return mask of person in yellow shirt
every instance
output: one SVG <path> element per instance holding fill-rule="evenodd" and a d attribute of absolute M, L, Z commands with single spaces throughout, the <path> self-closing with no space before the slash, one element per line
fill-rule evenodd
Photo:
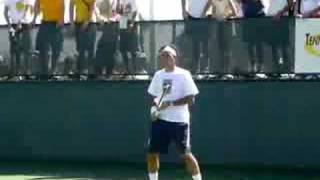
<path fill-rule="evenodd" d="M 75 37 L 76 45 L 78 53 L 77 67 L 79 78 L 81 74 L 82 75 L 88 74 L 92 63 L 94 59 L 95 49 L 96 33 L 97 29 L 93 18 L 95 7 L 95 0 L 70 0 L 70 7 L 69 11 L 71 27 L 75 29 Z"/>
<path fill-rule="evenodd" d="M 60 54 L 63 48 L 63 39 L 62 30 L 64 23 L 64 0 L 36 0 L 35 5 L 35 11 L 33 21 L 34 24 L 37 17 L 41 12 L 42 16 L 40 27 L 37 35 L 38 40 L 37 45 L 40 55 L 41 64 L 41 68 L 42 72 L 41 71 L 40 77 L 46 79 L 48 78 L 50 74 L 54 76 L 58 74 L 57 67 L 57 62 L 60 57 Z M 51 48 L 51 67 L 50 72 L 48 68 L 49 56 L 49 51 Z"/>

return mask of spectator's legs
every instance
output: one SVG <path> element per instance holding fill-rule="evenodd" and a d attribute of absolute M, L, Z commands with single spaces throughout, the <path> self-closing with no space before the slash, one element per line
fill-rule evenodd
<path fill-rule="evenodd" d="M 200 68 L 200 41 L 198 39 L 192 38 L 192 57 L 191 70 L 192 74 L 198 73 Z"/>
<path fill-rule="evenodd" d="M 83 44 L 87 43 L 86 40 L 85 35 L 86 35 L 84 31 L 81 28 L 81 24 L 77 24 L 75 28 L 76 36 L 76 43 L 78 55 L 77 64 L 77 72 L 79 75 L 83 73 L 83 66 L 85 59 L 85 45 Z"/>
<path fill-rule="evenodd" d="M 281 44 L 281 49 L 283 61 L 282 67 L 283 65 L 282 72 L 285 73 L 292 73 L 293 71 L 293 63 L 290 59 L 289 53 L 289 49 L 288 44 L 284 43 Z"/>
<path fill-rule="evenodd" d="M 250 72 L 252 73 L 256 73 L 257 70 L 256 63 L 254 48 L 255 47 L 253 42 L 249 41 L 251 42 L 248 42 L 248 52 L 250 64 Z"/>
<path fill-rule="evenodd" d="M 263 59 L 264 56 L 263 53 L 264 55 L 263 50 L 263 46 L 262 42 L 257 42 L 256 46 L 256 50 L 257 56 L 256 54 L 257 60 L 257 72 L 261 72 L 263 67 L 264 60 Z"/>
<path fill-rule="evenodd" d="M 22 51 L 24 59 L 24 73 L 27 75 L 31 75 L 31 57 L 32 43 L 31 34 L 31 30 L 29 26 L 30 25 L 24 25 L 24 29 L 22 33 Z"/>
<path fill-rule="evenodd" d="M 217 59 L 219 63 L 217 64 L 219 64 L 216 72 L 219 74 L 222 74 L 226 72 L 224 72 L 225 64 L 225 47 L 225 43 L 226 43 L 224 39 L 224 29 L 223 22 L 217 22 L 217 35 L 218 57 Z"/>
<path fill-rule="evenodd" d="M 16 44 L 15 51 L 16 65 L 15 70 L 16 74 L 14 75 L 21 75 L 23 74 L 22 69 L 21 62 L 22 56 L 21 58 L 22 54 L 22 49 L 21 47 L 23 46 L 22 41 L 22 33 L 20 30 L 17 34 L 16 32 Z"/>
<path fill-rule="evenodd" d="M 131 55 L 132 69 L 132 73 L 135 74 L 137 73 L 137 52 L 135 51 L 131 51 Z"/>
<path fill-rule="evenodd" d="M 61 52 L 63 48 L 63 41 L 64 41 L 62 32 L 62 28 L 60 27 L 56 27 L 56 25 L 53 25 L 55 26 L 51 28 L 54 28 L 53 36 L 51 36 L 51 40 L 52 54 L 52 61 L 51 72 L 54 76 L 55 75 L 58 73 L 57 65 L 57 61 L 59 60 Z"/>
<path fill-rule="evenodd" d="M 279 46 L 277 44 L 273 43 L 271 44 L 272 56 L 272 72 L 277 74 L 281 72 L 278 71 L 280 71 L 280 67 L 279 60 L 280 57 L 278 53 L 278 48 Z"/>
<path fill-rule="evenodd" d="M 106 50 L 107 56 L 107 62 L 106 75 L 109 76 L 113 74 L 113 71 L 115 63 L 115 59 L 114 55 L 116 51 L 116 47 L 115 42 L 113 45 L 113 41 L 111 45 L 110 43 L 110 48 L 108 48 L 107 52 Z"/>
<path fill-rule="evenodd" d="M 41 71 L 40 73 L 41 79 L 43 78 L 47 79 L 48 77 L 48 63 L 49 57 L 48 52 L 50 48 L 49 43 L 50 31 L 49 24 L 41 24 L 38 33 L 38 44 L 37 46 L 39 50 L 40 65 Z"/>
<path fill-rule="evenodd" d="M 129 60 L 128 53 L 129 52 L 125 51 L 122 50 L 121 52 L 122 56 L 125 66 L 126 72 L 127 74 L 131 74 L 130 68 L 129 65 Z"/>
<path fill-rule="evenodd" d="M 95 63 L 94 68 L 94 72 L 96 76 L 98 76 L 102 75 L 103 70 L 104 62 L 107 57 L 105 59 L 105 48 L 103 48 L 107 45 L 103 42 L 103 38 L 101 37 L 98 41 L 97 50 L 94 65 Z"/>
<path fill-rule="evenodd" d="M 88 52 L 87 63 L 88 73 L 90 74 L 94 72 L 93 67 L 94 65 L 95 51 L 96 35 L 97 29 L 95 24 L 90 24 L 88 35 Z"/>
<path fill-rule="evenodd" d="M 209 59 L 208 51 L 208 47 L 209 49 L 208 44 L 208 38 L 206 39 L 204 39 L 202 43 L 202 56 L 203 54 L 202 58 L 204 62 L 205 60 L 204 64 L 206 65 L 205 67 L 205 71 L 209 70 L 209 65 L 210 65 L 209 61 L 208 57 Z M 201 68 L 201 66 L 199 67 Z M 199 70 L 201 71 L 201 69 Z"/>

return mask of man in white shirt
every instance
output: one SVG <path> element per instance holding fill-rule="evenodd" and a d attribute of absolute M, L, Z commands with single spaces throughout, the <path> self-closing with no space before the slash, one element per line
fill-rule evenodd
<path fill-rule="evenodd" d="M 158 180 L 158 173 L 160 161 L 159 157 L 160 153 L 164 154 L 168 153 L 168 147 L 171 142 L 175 143 L 179 153 L 186 164 L 187 168 L 192 176 L 193 180 L 201 180 L 200 168 L 196 159 L 191 152 L 190 137 L 190 116 L 189 107 L 194 101 L 195 97 L 199 92 L 195 84 L 189 71 L 176 66 L 176 61 L 178 57 L 178 53 L 175 47 L 171 45 L 168 45 L 160 48 L 160 65 L 164 68 L 156 72 L 148 88 L 148 92 L 153 98 L 153 104 L 157 105 L 152 108 L 152 115 L 154 120 L 152 123 L 151 135 L 148 146 L 147 162 L 149 175 L 149 180 Z"/>
<path fill-rule="evenodd" d="M 22 76 L 20 75 L 31 75 L 30 68 L 31 70 L 30 64 L 31 50 L 32 46 L 31 33 L 31 28 L 30 24 L 32 20 L 31 14 L 33 6 L 33 0 L 5 0 L 4 3 L 5 6 L 4 11 L 4 16 L 9 28 L 10 51 L 11 59 L 11 73 L 21 80 Z M 23 57 L 24 63 L 24 68 L 22 68 L 21 56 Z"/>
<path fill-rule="evenodd" d="M 294 2 L 291 0 L 270 0 L 269 4 L 271 5 L 266 10 L 266 16 L 273 17 L 273 21 L 268 23 L 266 28 L 268 29 L 265 34 L 266 38 L 266 42 L 271 46 L 272 54 L 272 76 L 279 76 L 284 73 L 291 73 L 293 70 L 294 61 L 290 61 L 289 54 L 290 29 L 290 28 L 294 27 L 294 23 L 293 19 L 283 18 L 284 17 L 293 16 Z"/>
<path fill-rule="evenodd" d="M 136 5 L 136 0 L 117 0 L 117 10 L 120 15 L 121 13 L 120 23 L 119 21 L 120 31 L 120 51 L 122 55 L 126 68 L 127 74 L 135 74 L 137 70 L 137 63 L 136 63 L 138 47 L 138 41 L 137 28 L 135 22 L 138 12 L 137 3 Z M 130 68 L 129 58 L 128 53 L 132 54 L 131 55 L 131 62 L 132 68 Z"/>
<path fill-rule="evenodd" d="M 217 25 L 216 30 L 217 35 L 216 36 L 218 52 L 218 56 L 217 60 L 219 65 L 218 71 L 214 71 L 222 74 L 231 74 L 230 62 L 232 54 L 231 47 L 232 39 L 229 37 L 232 37 L 235 32 L 235 25 L 233 21 L 228 22 L 228 20 L 238 17 L 240 17 L 240 5 L 237 6 L 237 2 L 233 0 L 210 0 L 210 1 L 212 8 L 212 18 L 217 20 L 216 25 Z"/>
<path fill-rule="evenodd" d="M 104 79 L 112 76 L 115 63 L 115 55 L 117 48 L 117 44 L 119 32 L 118 22 L 121 16 L 116 12 L 116 6 L 117 0 L 101 0 L 97 2 L 97 11 L 99 12 L 98 17 L 99 21 L 103 22 L 102 35 L 98 41 L 97 45 L 95 70 L 95 74 L 98 79 Z M 102 74 L 105 69 L 106 77 Z"/>
<path fill-rule="evenodd" d="M 191 35 L 192 43 L 192 55 L 191 72 L 194 73 L 201 72 L 201 52 L 202 50 L 204 64 L 208 62 L 208 50 L 209 28 L 209 22 L 207 21 L 208 17 L 207 16 L 207 12 L 210 6 L 210 0 L 182 0 L 182 9 L 183 17 L 186 21 L 185 28 L 186 33 Z M 205 64 L 206 68 L 209 68 L 207 64 Z"/>

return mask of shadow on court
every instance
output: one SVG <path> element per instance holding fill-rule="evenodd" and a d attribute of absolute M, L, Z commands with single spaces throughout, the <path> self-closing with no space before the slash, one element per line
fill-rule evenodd
<path fill-rule="evenodd" d="M 91 163 L 59 163 L 55 162 L 51 163 L 45 162 L 0 162 L 0 180 L 146 180 L 146 170 L 145 165 L 141 164 Z M 320 180 L 320 172 L 316 170 L 297 169 L 279 168 L 239 167 L 203 166 L 202 168 L 204 180 Z M 191 180 L 191 178 L 184 169 L 182 165 L 163 164 L 161 167 L 159 180 Z"/>

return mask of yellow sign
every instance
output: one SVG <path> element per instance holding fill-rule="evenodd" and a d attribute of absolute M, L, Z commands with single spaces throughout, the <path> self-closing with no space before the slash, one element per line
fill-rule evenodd
<path fill-rule="evenodd" d="M 309 33 L 308 32 L 305 36 L 305 45 L 304 47 L 306 51 L 310 54 L 314 56 L 320 57 L 320 33 L 315 35 L 313 35 Z"/>

